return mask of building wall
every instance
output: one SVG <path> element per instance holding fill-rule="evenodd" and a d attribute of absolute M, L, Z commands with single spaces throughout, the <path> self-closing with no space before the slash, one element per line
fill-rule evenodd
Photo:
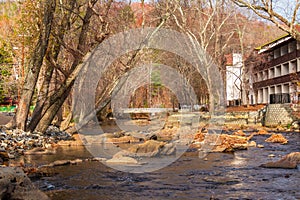
<path fill-rule="evenodd" d="M 253 84 L 255 99 L 254 103 L 270 103 L 270 95 L 272 94 L 279 95 L 284 94 L 288 94 L 291 101 L 297 101 L 299 93 L 299 86 L 297 89 L 297 83 L 300 79 L 300 43 L 293 39 L 287 41 L 282 44 L 278 44 L 272 51 L 267 51 L 263 53 L 266 56 L 268 56 L 267 61 L 256 64 L 253 75 Z"/>
<path fill-rule="evenodd" d="M 242 58 L 241 54 L 233 53 L 232 56 L 232 65 L 228 66 L 226 66 L 226 88 L 227 102 L 230 101 L 237 100 L 241 99 L 241 94 L 240 89 L 239 89 L 241 85 L 242 65 Z"/>

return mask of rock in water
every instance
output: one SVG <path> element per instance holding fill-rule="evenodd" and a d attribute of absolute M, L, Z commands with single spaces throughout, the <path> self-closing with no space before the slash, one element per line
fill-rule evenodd
<path fill-rule="evenodd" d="M 172 143 L 167 143 L 169 144 L 165 144 L 163 147 L 161 152 L 160 153 L 161 155 L 165 155 L 167 156 L 172 155 L 176 152 L 176 148 L 174 144 Z"/>
<path fill-rule="evenodd" d="M 235 132 L 234 131 L 233 135 L 240 136 L 246 136 L 246 134 L 241 130 L 239 130 Z"/>
<path fill-rule="evenodd" d="M 261 167 L 270 168 L 278 168 L 293 169 L 297 168 L 297 165 L 300 164 L 300 152 L 294 152 L 287 155 L 280 160 L 275 162 L 271 162 L 264 164 L 261 165 Z"/>
<path fill-rule="evenodd" d="M 160 142 L 152 140 L 149 140 L 141 144 L 134 145 L 128 148 L 126 151 L 128 155 L 133 154 L 137 154 L 148 157 L 153 157 L 158 155 L 160 150 L 164 145 L 165 144 L 164 142 Z"/>
<path fill-rule="evenodd" d="M 264 129 L 261 129 L 255 134 L 260 135 L 265 135 L 270 133 Z"/>
<path fill-rule="evenodd" d="M 26 175 L 20 168 L 4 167 L 0 167 L 0 199 L 20 199 L 28 200 L 26 199 L 35 200 L 44 200 L 49 199 L 46 195 L 39 190 L 35 188 L 31 181 L 30 180 Z"/>
<path fill-rule="evenodd" d="M 246 137 L 234 135 L 221 134 L 218 138 L 214 147 L 213 152 L 233 152 L 237 150 L 244 150 L 248 148 L 249 147 L 248 138 Z M 253 147 L 253 144 L 252 145 Z"/>
<path fill-rule="evenodd" d="M 160 155 L 170 155 L 174 153 L 175 153 L 175 147 L 172 143 L 168 144 L 164 142 L 161 142 L 153 140 L 149 140 L 141 144 L 134 145 L 127 149 L 127 150 L 129 153 L 141 155 L 141 156 L 152 157 Z"/>
<path fill-rule="evenodd" d="M 108 163 L 116 163 L 131 164 L 138 164 L 138 161 L 135 159 L 130 157 L 122 156 L 114 156 L 113 158 L 106 161 Z"/>
<path fill-rule="evenodd" d="M 107 138 L 106 141 L 108 143 L 120 144 L 121 143 L 136 143 L 140 142 L 140 139 L 139 138 L 135 138 L 131 136 L 121 136 L 123 137 L 113 138 Z"/>
<path fill-rule="evenodd" d="M 108 163 L 115 163 L 136 164 L 140 164 L 137 160 L 136 158 L 145 157 L 152 157 L 164 155 L 167 156 L 174 154 L 176 152 L 176 148 L 174 144 L 170 143 L 160 142 L 153 140 L 149 140 L 141 144 L 136 144 L 130 147 L 126 150 L 123 150 L 115 154 L 112 159 L 105 161 Z"/>
<path fill-rule="evenodd" d="M 269 142 L 276 143 L 287 144 L 288 142 L 288 140 L 281 134 L 272 134 L 272 135 L 264 141 Z"/>

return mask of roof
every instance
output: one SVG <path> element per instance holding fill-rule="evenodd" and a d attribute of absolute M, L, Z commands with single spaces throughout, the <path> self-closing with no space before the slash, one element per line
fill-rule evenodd
<path fill-rule="evenodd" d="M 270 50 L 274 48 L 274 47 L 279 45 L 293 38 L 289 35 L 291 34 L 286 34 L 284 35 L 279 37 L 274 40 L 264 44 L 254 49 L 260 51 L 258 52 L 259 54 Z"/>
<path fill-rule="evenodd" d="M 255 50 L 256 50 L 260 51 L 258 52 L 259 54 L 272 49 L 276 46 L 281 44 L 293 38 L 292 37 L 291 35 L 287 33 L 287 34 L 281 36 L 277 38 L 272 41 L 266 43 L 260 46 L 255 48 Z M 300 25 L 295 25 L 295 29 L 300 32 Z"/>

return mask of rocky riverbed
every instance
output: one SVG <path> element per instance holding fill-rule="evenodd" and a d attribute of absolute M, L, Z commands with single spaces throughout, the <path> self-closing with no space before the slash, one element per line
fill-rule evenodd
<path fill-rule="evenodd" d="M 250 139 L 258 145 L 248 147 L 247 150 L 236 150 L 232 152 L 210 152 L 206 157 L 200 158 L 198 148 L 189 149 L 177 160 L 168 166 L 159 170 L 149 173 L 134 174 L 118 171 L 108 167 L 100 162 L 91 162 L 91 160 L 85 160 L 92 155 L 82 146 L 66 146 L 62 149 L 58 149 L 58 153 L 54 155 L 41 156 L 39 155 L 30 155 L 30 163 L 38 166 L 48 164 L 52 166 L 53 160 L 66 160 L 75 161 L 74 158 L 80 158 L 81 162 L 77 162 L 77 164 L 67 164 L 49 168 L 52 174 L 34 179 L 34 184 L 42 190 L 52 199 L 152 199 L 264 199 L 269 200 L 278 199 L 299 199 L 300 196 L 297 184 L 300 180 L 299 168 L 286 169 L 266 168 L 260 165 L 270 162 L 276 162 L 281 160 L 296 161 L 299 154 L 293 154 L 286 156 L 292 152 L 300 152 L 300 135 L 296 132 L 278 132 L 274 133 L 270 130 L 254 130 L 234 133 L 240 135 L 246 134 L 246 138 L 255 133 Z M 275 142 L 265 141 L 274 134 L 281 134 L 288 142 L 283 144 L 274 140 Z M 228 132 L 228 135 L 233 135 L 234 132 Z"/>
<path fill-rule="evenodd" d="M 37 148 L 41 151 L 49 149 L 47 153 L 51 153 L 50 149 L 56 145 L 59 141 L 66 140 L 73 140 L 72 136 L 66 132 L 60 131 L 58 127 L 53 126 L 49 127 L 45 134 L 37 133 L 25 132 L 21 130 L 16 129 L 12 130 L 8 130 L 3 125 L 0 129 L 0 164 L 3 163 L 9 159 L 13 159 L 22 155 L 32 149 L 37 149 Z"/>
<path fill-rule="evenodd" d="M 84 136 L 80 138 L 77 134 L 72 136 L 65 132 L 60 131 L 57 127 L 51 126 L 45 134 L 24 132 L 19 130 L 8 130 L 3 127 L 0 130 L 0 156 L 2 164 L 14 166 L 19 165 L 31 177 L 39 188 L 48 192 L 55 199 L 60 199 L 60 192 L 56 193 L 53 189 L 63 190 L 70 196 L 69 190 L 65 188 L 61 188 L 58 184 L 63 181 L 67 186 L 74 183 L 68 183 L 54 174 L 69 174 L 71 180 L 76 174 L 79 167 L 82 171 L 89 170 L 102 163 L 108 165 L 129 165 L 127 168 L 137 167 L 149 164 L 145 160 L 152 161 L 163 156 L 171 157 L 177 154 L 179 144 L 187 147 L 187 152 L 180 156 L 179 161 L 174 160 L 171 166 L 179 166 L 180 171 L 176 170 L 181 174 L 193 169 L 186 166 L 182 167 L 180 163 L 186 163 L 192 161 L 191 166 L 196 167 L 194 170 L 200 170 L 196 166 L 197 161 L 194 154 L 198 154 L 198 158 L 202 166 L 209 167 L 220 170 L 214 166 L 222 167 L 216 163 L 223 162 L 222 156 L 233 155 L 246 155 L 247 159 L 255 154 L 249 162 L 234 156 L 234 161 L 224 160 L 231 165 L 240 165 L 241 162 L 247 170 L 262 168 L 283 168 L 291 170 L 295 169 L 300 165 L 299 133 L 293 132 L 286 132 L 278 128 L 272 129 L 268 129 L 261 127 L 223 127 L 220 135 L 207 130 L 206 126 L 201 125 L 199 128 L 193 130 L 189 128 L 184 128 L 179 131 L 179 127 L 166 127 L 157 131 L 151 131 L 147 134 L 138 131 L 134 132 L 117 131 L 113 127 L 111 131 L 101 135 L 101 144 L 108 148 L 109 144 L 120 149 L 109 157 L 101 157 L 95 158 L 85 149 L 84 145 L 90 146 L 86 143 Z M 240 184 L 244 181 L 237 177 L 232 180 L 232 175 L 228 177 L 219 176 L 211 178 L 210 174 L 205 174 L 200 185 L 214 183 L 225 185 L 232 185 Z M 102 190 L 108 194 L 104 186 L 94 186 L 93 180 L 90 181 L 81 176 L 84 181 L 79 184 L 83 185 L 91 183 L 87 190 Z M 17 187 L 13 177 L 3 184 L 6 192 L 0 193 L 3 195 L 13 195 L 10 191 L 8 185 L 13 184 L 13 188 Z M 202 158 L 200 155 L 203 150 L 203 146 L 209 155 Z M 218 155 L 217 161 L 209 162 L 213 155 Z M 191 195 L 185 194 L 185 197 L 198 196 L 191 191 Z M 95 196 L 85 193 L 86 196 L 93 199 Z M 99 177 L 94 177 L 94 181 L 99 182 Z M 146 182 L 144 184 L 150 184 L 150 189 L 154 183 Z M 195 186 L 188 185 L 182 187 L 192 188 Z M 194 153 L 192 157 L 187 156 L 190 152 Z M 83 189 L 81 187 L 74 192 L 79 192 Z M 159 196 L 167 197 L 157 191 Z M 167 189 L 161 191 L 169 192 L 174 189 L 169 190 Z M 292 172 L 296 176 L 300 174 Z M 147 191 L 143 191 L 150 197 Z M 70 151 L 67 155 L 65 150 Z M 181 180 L 182 176 L 176 177 Z M 240 153 L 238 152 L 249 152 L 250 153 Z M 178 180 L 171 180 L 175 183 Z M 247 166 L 247 162 L 252 166 Z M 55 177 L 51 182 L 51 177 Z M 259 197 L 250 195 L 249 197 Z M 67 195 L 65 197 L 61 199 L 67 199 Z M 113 177 L 110 181 L 114 182 Z M 135 190 L 139 189 L 128 187 Z M 73 148 L 80 145 L 79 148 Z M 209 163 L 207 166 L 203 163 Z M 128 173 L 126 176 L 131 177 Z"/>

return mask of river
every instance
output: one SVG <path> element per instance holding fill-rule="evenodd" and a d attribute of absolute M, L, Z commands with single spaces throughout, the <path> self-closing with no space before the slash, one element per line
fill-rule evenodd
<path fill-rule="evenodd" d="M 300 199 L 300 169 L 270 169 L 258 167 L 264 163 L 278 160 L 283 156 L 291 152 L 300 151 L 300 133 L 282 133 L 290 142 L 285 145 L 264 142 L 268 135 L 255 136 L 253 140 L 259 144 L 263 144 L 264 148 L 251 147 L 248 150 L 238 151 L 234 153 L 210 153 L 204 158 L 199 158 L 197 150 L 190 150 L 183 154 L 177 161 L 166 167 L 157 171 L 149 173 L 135 174 L 117 171 L 106 166 L 99 162 L 83 162 L 76 165 L 61 166 L 53 168 L 54 175 L 33 180 L 34 184 L 46 193 L 50 198 L 59 200 L 66 199 L 120 199 L 124 200 L 139 199 L 213 199 L 264 199 L 268 200 L 281 199 L 287 200 Z M 91 157 L 90 153 L 83 147 L 65 147 L 59 148 L 56 155 L 37 155 L 24 157 L 24 161 L 29 165 L 37 165 L 45 164 L 60 159 L 67 159 L 86 158 Z M 269 157 L 272 153 L 275 157 Z"/>

